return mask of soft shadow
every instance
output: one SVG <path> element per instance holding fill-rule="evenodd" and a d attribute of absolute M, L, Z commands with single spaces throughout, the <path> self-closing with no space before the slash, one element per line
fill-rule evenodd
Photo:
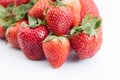
<path fill-rule="evenodd" d="M 0 38 L 0 41 L 5 42 L 6 42 L 6 39 L 2 38 Z"/>
<path fill-rule="evenodd" d="M 9 48 L 13 50 L 20 51 L 22 50 L 19 48 L 17 48 L 12 46 L 8 43 L 5 44 L 8 45 Z"/>
<path fill-rule="evenodd" d="M 71 49 L 69 56 L 68 55 L 68 60 L 66 61 L 72 62 L 76 62 L 80 61 L 80 60 L 77 54 L 72 50 Z"/>

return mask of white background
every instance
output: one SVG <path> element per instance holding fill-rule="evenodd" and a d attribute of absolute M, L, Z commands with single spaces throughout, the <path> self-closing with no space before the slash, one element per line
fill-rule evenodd
<path fill-rule="evenodd" d="M 74 57 L 69 56 L 69 58 L 62 67 L 58 69 L 54 69 L 50 66 L 46 60 L 38 61 L 33 61 L 29 60 L 23 55 L 22 51 L 18 50 L 17 50 L 13 48 L 3 40 L 0 40 L 0 80 L 42 80 L 40 79 L 45 80 L 120 80 L 120 0 L 95 0 L 96 3 L 101 13 L 101 15 L 103 19 L 103 37 L 104 39 L 102 47 L 100 50 L 93 58 L 82 61 L 76 61 L 71 59 Z"/>

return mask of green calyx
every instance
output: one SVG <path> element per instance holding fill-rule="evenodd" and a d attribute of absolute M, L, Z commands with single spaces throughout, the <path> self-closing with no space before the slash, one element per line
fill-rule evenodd
<path fill-rule="evenodd" d="M 8 35 L 10 31 L 10 27 L 8 27 L 6 31 L 6 37 Z"/>
<path fill-rule="evenodd" d="M 4 7 L 0 5 L 0 24 L 6 29 L 14 23 L 15 23 L 15 17 L 13 16 L 16 16 L 12 14 L 13 9 L 15 6 L 11 4 L 12 5 L 10 5 L 6 8 L 4 8 Z"/>
<path fill-rule="evenodd" d="M 13 9 L 15 6 L 12 4 L 11 4 L 6 8 L 4 8 L 1 4 L 0 7 L 0 19 L 8 17 L 12 15 L 12 13 L 11 13 Z"/>
<path fill-rule="evenodd" d="M 62 0 L 57 0 L 53 3 L 52 3 L 48 0 L 48 3 L 52 6 L 57 6 L 55 7 L 60 6 L 66 6 L 63 2 L 62 4 Z"/>
<path fill-rule="evenodd" d="M 31 16 L 28 16 L 28 19 L 30 28 L 36 28 L 38 26 L 42 25 L 46 25 L 46 21 L 45 20 L 43 21 L 40 19 L 39 18 L 37 19 Z"/>
<path fill-rule="evenodd" d="M 64 36 L 59 36 L 51 35 L 51 32 L 45 39 L 43 42 L 47 42 L 52 40 L 55 39 L 60 40 L 62 43 Z"/>
<path fill-rule="evenodd" d="M 70 31 L 71 36 L 72 34 L 77 35 L 81 32 L 83 31 L 83 33 L 88 34 L 91 36 L 96 36 L 97 38 L 97 31 L 99 27 L 100 29 L 102 21 L 100 18 L 100 20 L 96 17 L 90 18 L 90 14 L 87 14 L 82 21 L 81 26 L 75 27 Z"/>
<path fill-rule="evenodd" d="M 30 0 L 29 4 L 30 3 L 34 5 L 38 0 Z"/>
<path fill-rule="evenodd" d="M 63 2 L 62 4 L 62 0 L 56 0 L 54 4 L 57 6 L 66 6 Z"/>
<path fill-rule="evenodd" d="M 14 4 L 10 4 L 7 8 L 4 8 L 1 4 L 0 7 L 0 24 L 6 29 L 17 22 L 18 21 L 22 19 L 27 18 L 26 15 L 27 17 L 27 13 L 29 9 L 33 6 L 36 1 L 37 0 L 30 0 L 30 2 L 26 4 L 23 4 L 19 6 L 15 6 Z"/>
<path fill-rule="evenodd" d="M 16 16 L 16 21 L 18 21 L 27 17 L 27 13 L 30 8 L 32 8 L 33 4 L 34 6 L 35 1 L 33 0 L 31 0 L 29 3 L 25 4 L 23 4 L 15 8 L 13 12 Z"/>
<path fill-rule="evenodd" d="M 53 35 L 48 35 L 43 42 L 47 42 L 57 38 L 57 36 Z"/>

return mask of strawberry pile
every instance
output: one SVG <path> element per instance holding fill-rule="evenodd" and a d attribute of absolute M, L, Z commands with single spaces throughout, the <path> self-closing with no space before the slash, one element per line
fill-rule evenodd
<path fill-rule="evenodd" d="M 58 68 L 62 66 L 62 65 L 66 60 L 70 52 L 70 49 L 73 49 L 78 56 L 80 60 L 86 59 L 91 57 L 95 55 L 100 48 L 102 44 L 102 29 L 101 25 L 102 21 L 98 10 L 93 0 L 0 0 L 0 38 L 2 39 L 6 39 L 9 44 L 15 48 L 21 49 L 26 57 L 31 60 L 39 60 L 43 58 L 46 58 L 49 62 L 53 68 Z"/>

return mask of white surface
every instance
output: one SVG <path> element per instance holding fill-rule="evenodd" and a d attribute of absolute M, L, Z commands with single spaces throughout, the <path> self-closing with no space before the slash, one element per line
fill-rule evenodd
<path fill-rule="evenodd" d="M 62 67 L 58 69 L 54 69 L 50 66 L 46 60 L 38 61 L 31 61 L 24 57 L 23 53 L 19 50 L 17 50 L 11 47 L 7 43 L 7 46 L 5 42 L 6 41 L 0 40 L 0 80 L 41 80 L 41 79 L 44 80 L 120 80 L 120 47 L 119 49 L 120 41 L 120 18 L 120 0 L 95 0 L 96 3 L 99 9 L 100 9 L 101 15 L 103 19 L 103 28 L 104 40 L 103 45 L 101 49 L 93 58 L 82 61 L 73 61 L 70 59 L 68 59 Z"/>

